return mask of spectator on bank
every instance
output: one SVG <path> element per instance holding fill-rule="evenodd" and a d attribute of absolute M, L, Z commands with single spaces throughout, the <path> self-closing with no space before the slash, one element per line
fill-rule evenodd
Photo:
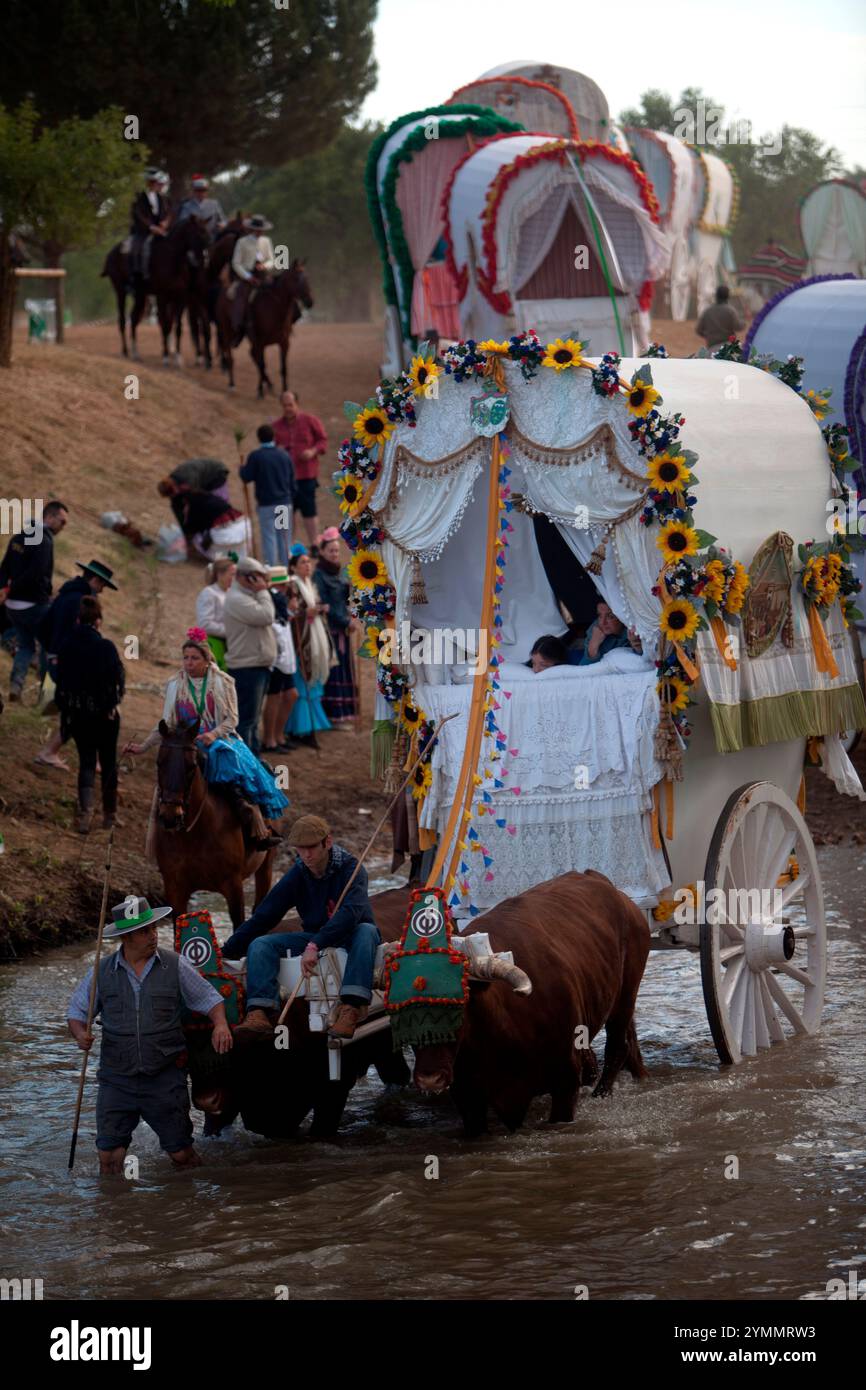
<path fill-rule="evenodd" d="M 196 602 L 196 625 L 207 633 L 208 643 L 219 670 L 225 670 L 226 637 L 224 619 L 225 599 L 236 574 L 236 563 L 232 558 L 224 557 L 212 561 L 208 568 L 208 584 L 199 592 Z"/>
<path fill-rule="evenodd" d="M 119 705 L 125 690 L 125 675 L 120 657 L 113 643 L 101 635 L 102 610 L 98 599 L 93 595 L 81 597 L 77 622 L 58 655 L 56 701 L 61 712 L 61 732 L 64 739 L 74 739 L 79 757 L 77 830 L 87 834 L 92 824 L 97 758 L 100 766 L 104 829 L 111 829 L 116 823 L 118 774 L 117 769 L 117 748 L 119 728 Z"/>
<path fill-rule="evenodd" d="M 260 446 L 251 453 L 239 470 L 241 481 L 254 483 L 264 562 L 268 566 L 287 566 L 290 558 L 294 477 L 292 460 L 288 452 L 275 443 L 273 427 L 265 423 L 256 430 Z"/>
<path fill-rule="evenodd" d="M 0 566 L 0 604 L 5 604 L 6 612 L 14 632 L 16 647 L 10 680 L 10 702 L 20 700 L 25 680 L 36 651 L 38 632 L 48 610 L 51 597 L 54 560 L 54 537 L 67 525 L 68 509 L 65 503 L 53 499 L 43 509 L 40 526 L 12 535 Z M 45 668 L 45 654 L 42 650 L 42 672 Z"/>
<path fill-rule="evenodd" d="M 270 676 L 264 708 L 263 727 L 263 752 L 288 752 L 294 744 L 286 741 L 285 728 L 298 697 L 295 681 L 297 662 L 292 633 L 291 619 L 297 608 L 297 599 L 293 597 L 290 604 L 288 596 L 290 577 L 285 567 L 272 567 L 270 573 L 270 589 L 275 609 L 274 632 L 277 644 L 277 656 Z"/>
<path fill-rule="evenodd" d="M 276 442 L 290 454 L 293 463 L 295 482 L 295 507 L 303 518 L 309 546 L 315 551 L 319 527 L 316 502 L 316 491 L 318 487 L 319 458 L 327 450 L 327 436 L 321 421 L 313 415 L 299 410 L 297 393 L 289 390 L 283 393 L 281 399 L 282 415 L 272 422 Z"/>
<path fill-rule="evenodd" d="M 52 602 L 38 633 L 46 655 L 47 672 L 56 687 L 58 654 L 72 633 L 77 622 L 82 598 L 89 596 L 98 597 L 107 587 L 117 592 L 117 585 L 113 583 L 113 571 L 97 559 L 87 563 L 74 562 L 84 573 L 65 582 Z M 36 763 L 68 771 L 68 765 L 58 754 L 64 740 L 61 726 L 50 738 L 34 759 Z"/>
<path fill-rule="evenodd" d="M 252 556 L 239 560 L 235 577 L 226 597 L 224 608 L 224 622 L 226 633 L 226 669 L 235 681 L 238 706 L 237 733 L 254 753 L 259 753 L 259 722 L 272 668 L 277 657 L 277 644 L 273 629 L 275 610 L 269 591 L 269 570 Z"/>

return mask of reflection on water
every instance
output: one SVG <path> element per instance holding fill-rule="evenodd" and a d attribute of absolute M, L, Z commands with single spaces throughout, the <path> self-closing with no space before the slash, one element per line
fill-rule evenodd
<path fill-rule="evenodd" d="M 198 1139 L 207 1166 L 192 1174 L 174 1173 L 146 1126 L 135 1133 L 139 1180 L 99 1182 L 92 1145 L 95 1066 L 91 1066 L 75 1173 L 69 1178 L 66 1165 L 79 1059 L 62 1025 L 65 1001 L 93 954 L 79 945 L 0 970 L 4 1142 L 0 1164 L 0 1229 L 17 1265 L 0 1273 L 43 1278 L 46 1298 L 269 1298 L 284 1284 L 292 1297 L 572 1298 L 575 1285 L 586 1284 L 591 1298 L 825 1298 L 827 1280 L 866 1262 L 863 1005 L 866 968 L 859 874 L 848 850 L 820 850 L 830 913 L 828 996 L 822 1033 L 720 1071 L 706 1022 L 696 958 L 680 953 L 652 953 L 638 1001 L 638 1030 L 650 1078 L 639 1084 L 624 1076 L 611 1099 L 593 1102 L 584 1091 L 574 1125 L 548 1127 L 539 1101 L 525 1130 L 465 1143 L 449 1100 L 427 1101 L 408 1091 L 389 1092 L 373 1073 L 353 1090 L 338 1144 L 276 1143 L 247 1133 L 239 1123 L 223 1137 Z M 439 1179 L 427 1179 L 430 1155 L 439 1159 Z M 733 1155 L 740 1166 L 737 1180 L 724 1177 Z"/>

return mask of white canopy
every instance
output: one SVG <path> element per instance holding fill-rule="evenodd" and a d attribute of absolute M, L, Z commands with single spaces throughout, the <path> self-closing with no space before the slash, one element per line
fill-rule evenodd
<path fill-rule="evenodd" d="M 526 130 L 570 138 L 579 138 L 579 129 L 577 119 L 567 98 L 563 93 L 548 85 L 525 78 L 515 81 L 513 75 L 498 77 L 484 77 L 457 89 L 449 100 L 449 104 L 456 102 L 477 102 L 522 125 Z"/>
<path fill-rule="evenodd" d="M 686 441 L 699 455 L 700 490 L 696 524 L 713 534 L 746 565 L 769 533 L 783 529 L 798 542 L 825 534 L 830 478 L 823 438 L 807 405 L 775 378 L 754 368 L 727 362 L 667 359 L 652 361 L 653 379 L 666 405 L 687 417 Z M 479 388 L 444 377 L 436 402 L 420 401 L 418 427 L 399 426 L 387 443 L 382 474 L 371 504 L 387 534 L 382 553 L 397 590 L 397 617 L 427 627 L 439 622 L 471 629 L 477 627 L 480 610 L 480 549 L 484 532 L 484 489 L 474 485 L 489 465 L 491 441 L 473 434 L 469 403 Z M 508 434 L 512 489 L 554 522 L 580 562 L 585 565 L 608 524 L 635 508 L 645 488 L 645 465 L 631 439 L 622 403 L 595 395 L 588 371 L 542 372 L 528 384 L 510 362 L 504 370 L 512 408 Z M 596 585 L 621 619 L 637 629 L 647 650 L 656 646 L 659 605 L 652 593 L 662 563 L 654 529 L 641 526 L 636 514 L 616 526 Z M 514 528 L 504 596 L 503 648 L 505 656 L 524 661 L 533 642 L 541 633 L 562 630 L 527 517 L 512 513 Z M 420 555 L 430 605 L 410 610 L 412 556 Z M 620 373 L 627 379 L 643 362 L 625 359 Z"/>
<path fill-rule="evenodd" d="M 518 168 L 503 189 L 493 229 L 495 266 L 485 239 L 485 222 L 493 181 L 524 155 L 550 143 L 546 136 L 527 134 L 493 141 L 466 158 L 457 169 L 450 194 L 446 228 L 458 274 L 466 281 L 461 314 L 464 336 L 497 336 L 531 324 L 543 335 L 554 336 L 578 326 L 586 337 L 603 338 L 616 345 L 614 316 L 605 279 L 598 264 L 592 219 L 586 202 L 588 188 L 613 287 L 622 298 L 618 315 L 627 328 L 636 312 L 638 294 L 645 281 L 660 278 L 670 261 L 670 240 L 642 204 L 634 167 L 599 156 L 597 147 L 573 144 L 567 147 L 575 162 L 558 157 L 562 146 L 548 150 L 533 163 Z M 547 293 L 532 292 L 533 279 L 549 259 L 569 212 L 577 218 L 578 235 L 585 239 L 595 278 L 575 269 L 573 242 L 568 242 L 566 263 L 553 269 Z M 490 289 L 508 296 L 504 305 L 495 308 L 479 283 L 479 266 L 488 279 L 495 277 Z"/>
<path fill-rule="evenodd" d="M 607 144 L 610 119 L 607 98 L 594 80 L 574 70 L 556 65 L 521 60 L 507 63 L 493 68 L 482 74 L 483 77 L 519 76 L 546 83 L 560 90 L 568 100 L 577 118 L 581 140 L 594 139 Z"/>
<path fill-rule="evenodd" d="M 808 257 L 807 276 L 850 273 L 861 277 L 866 276 L 866 196 L 852 184 L 833 179 L 818 185 L 805 197 L 800 210 L 800 227 Z"/>

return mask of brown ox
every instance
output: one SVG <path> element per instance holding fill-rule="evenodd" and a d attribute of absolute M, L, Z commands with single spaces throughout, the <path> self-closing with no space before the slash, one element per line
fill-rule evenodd
<path fill-rule="evenodd" d="M 517 970 L 510 984 L 501 978 L 472 985 L 462 1028 L 455 1043 L 418 1048 L 413 1079 L 421 1091 L 440 1092 L 450 1087 L 468 1136 L 485 1131 L 489 1107 L 512 1130 L 521 1125 L 534 1096 L 551 1095 L 550 1122 L 573 1121 L 579 1085 L 594 1070 L 594 1057 L 588 1045 L 602 1026 L 607 1027 L 604 1066 L 594 1095 L 608 1094 L 623 1064 L 636 1079 L 645 1075 L 632 1015 L 651 943 L 646 916 L 602 874 L 591 872 L 568 873 L 503 902 L 473 923 L 473 930 L 487 931 L 495 951 L 512 951 Z M 576 1049 L 576 1028 L 586 1028 L 587 1049 Z M 522 971 L 530 979 L 532 993 L 520 992 Z"/>

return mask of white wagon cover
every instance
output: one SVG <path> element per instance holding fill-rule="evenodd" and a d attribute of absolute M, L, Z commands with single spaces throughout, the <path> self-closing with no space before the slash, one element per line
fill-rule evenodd
<path fill-rule="evenodd" d="M 542 344 L 528 331 L 503 342 L 457 344 L 437 359 L 421 350 L 403 377 L 383 383 L 365 405 L 347 405 L 354 436 L 341 447 L 339 485 L 356 607 L 368 631 L 368 654 L 378 654 L 380 740 L 394 749 L 395 765 L 423 756 L 412 777 L 423 844 L 438 843 L 436 866 L 458 912 L 482 910 L 504 896 L 569 868 L 598 867 L 639 901 L 653 902 L 668 880 L 657 832 L 675 782 L 688 777 L 690 735 L 712 729 L 718 750 L 741 750 L 836 733 L 866 721 L 841 605 L 850 603 L 849 569 L 842 539 L 823 539 L 834 482 L 821 432 L 806 401 L 769 373 L 731 362 L 586 358 L 576 339 Z M 535 638 L 566 628 L 539 558 L 532 515 L 548 517 L 617 615 L 640 636 L 643 652 L 612 652 L 595 668 L 568 667 L 532 675 L 524 665 Z M 464 646 L 443 659 L 424 637 L 445 628 Z M 454 715 L 434 741 L 433 729 L 445 715 Z"/>

